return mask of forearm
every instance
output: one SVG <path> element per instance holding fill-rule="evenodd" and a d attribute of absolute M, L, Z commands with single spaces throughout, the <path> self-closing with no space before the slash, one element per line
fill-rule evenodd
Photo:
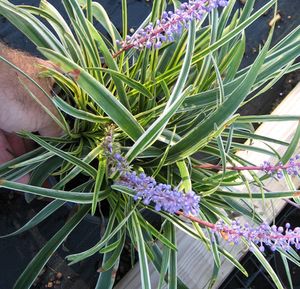
<path fill-rule="evenodd" d="M 41 65 L 46 63 L 47 62 L 39 58 L 29 55 L 28 53 L 13 49 L 5 45 L 4 43 L 0 42 L 0 56 L 4 58 L 16 66 L 29 75 L 29 76 L 35 78 L 33 79 L 39 78 L 39 74 L 42 70 L 43 69 L 39 66 Z M 5 70 L 9 69 L 9 66 L 2 61 L 0 61 L 0 69 Z M 50 79 L 43 79 L 45 83 L 50 83 Z"/>
<path fill-rule="evenodd" d="M 43 127 L 46 127 L 51 121 L 49 117 L 45 113 L 41 105 L 33 99 L 32 94 L 35 97 L 54 114 L 57 115 L 55 108 L 51 101 L 40 88 L 7 63 L 0 58 L 0 101 L 1 105 L 0 110 L 0 128 L 8 132 L 24 130 L 36 131 Z M 53 83 L 53 79 L 39 77 L 40 72 L 44 69 L 40 65 L 47 63 L 43 60 L 28 54 L 8 47 L 2 43 L 0 45 L 0 56 L 16 66 L 34 80 L 50 96 Z M 16 112 L 13 115 L 11 111 Z"/>

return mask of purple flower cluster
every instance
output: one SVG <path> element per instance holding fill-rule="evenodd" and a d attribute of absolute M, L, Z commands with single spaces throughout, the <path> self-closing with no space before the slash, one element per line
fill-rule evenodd
<path fill-rule="evenodd" d="M 117 144 L 113 142 L 113 132 L 112 128 L 110 128 L 107 133 L 107 134 L 103 140 L 102 145 L 102 146 L 104 150 L 104 155 L 106 156 L 107 162 L 107 166 L 109 167 L 109 171 L 111 174 L 116 172 L 117 171 L 122 175 L 131 169 L 130 165 L 129 165 L 124 157 L 119 153 L 120 149 Z"/>
<path fill-rule="evenodd" d="M 145 48 L 160 48 L 164 42 L 170 42 L 174 41 L 175 35 L 180 35 L 189 22 L 193 20 L 201 20 L 205 14 L 218 7 L 223 7 L 228 4 L 228 0 L 196 0 L 192 1 L 181 3 L 180 8 L 179 8 L 174 11 L 163 12 L 162 18 L 156 21 L 156 24 L 150 23 L 144 28 L 140 29 L 132 36 L 126 36 L 126 39 L 123 41 L 118 43 L 123 50 L 131 48 L 135 48 L 140 49 Z"/>
<path fill-rule="evenodd" d="M 273 165 L 269 162 L 265 161 L 264 162 L 261 166 L 261 169 L 266 173 L 270 175 L 275 174 L 276 174 L 279 179 L 281 179 L 283 176 L 283 171 L 285 170 L 289 175 L 293 175 L 297 176 L 300 172 L 300 162 L 297 162 L 297 160 L 300 160 L 300 155 L 296 155 L 295 158 L 291 158 L 287 164 L 285 165 L 284 166 L 281 162 L 277 165 Z"/>
<path fill-rule="evenodd" d="M 153 177 L 148 176 L 144 173 L 138 174 L 134 171 L 132 171 L 126 159 L 119 153 L 117 148 L 112 145 L 113 141 L 112 135 L 109 135 L 104 138 L 103 145 L 110 169 L 111 173 L 119 172 L 120 176 L 116 184 L 122 185 L 135 191 L 136 193 L 134 199 L 137 200 L 141 198 L 144 204 L 149 205 L 152 201 L 157 211 L 163 210 L 170 213 L 176 213 L 177 211 L 181 211 L 186 215 L 198 215 L 199 211 L 199 204 L 200 198 L 193 191 L 185 193 L 176 189 L 172 189 L 170 185 L 159 183 L 157 183 Z"/>
<path fill-rule="evenodd" d="M 238 221 L 233 221 L 231 225 L 224 224 L 224 221 L 218 221 L 215 225 L 214 231 L 220 233 L 223 238 L 229 242 L 233 242 L 235 244 L 239 243 L 240 239 L 243 237 L 250 242 L 258 245 L 261 252 L 264 252 L 266 246 L 270 247 L 271 250 L 274 251 L 279 248 L 286 251 L 290 249 L 293 244 L 296 249 L 300 250 L 300 227 L 296 227 L 294 230 L 290 229 L 290 225 L 288 222 L 285 226 L 285 228 L 279 226 L 273 225 L 271 226 L 265 223 L 261 224 L 258 228 L 252 228 L 249 224 L 241 225 Z"/>
<path fill-rule="evenodd" d="M 117 183 L 132 189 L 137 192 L 134 198 L 137 201 L 140 197 L 144 204 L 149 205 L 152 201 L 155 205 L 155 210 L 159 211 L 162 210 L 173 214 L 181 210 L 185 215 L 198 215 L 199 211 L 199 204 L 200 198 L 192 191 L 185 194 L 181 191 L 174 189 L 169 185 L 155 182 L 155 179 L 143 173 L 137 175 L 135 171 L 130 171 L 123 174 Z"/>

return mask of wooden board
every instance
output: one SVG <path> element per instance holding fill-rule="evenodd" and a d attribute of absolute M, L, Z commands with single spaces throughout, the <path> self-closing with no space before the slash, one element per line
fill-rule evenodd
<path fill-rule="evenodd" d="M 177 235 L 178 259 L 178 275 L 187 286 L 191 289 L 202 289 L 207 288 L 211 278 L 213 269 L 213 262 L 212 253 L 206 250 L 201 242 L 190 237 L 178 230 Z M 264 122 L 256 131 L 257 134 L 277 139 L 288 142 L 292 139 L 298 123 L 294 121 L 288 122 Z M 300 83 L 296 87 L 280 104 L 272 113 L 274 115 L 299 115 L 300 103 Z M 257 210 L 263 217 L 265 221 L 271 222 L 276 215 L 282 210 L 286 203 L 283 199 L 274 201 L 266 201 L 264 203 L 257 201 L 254 204 Z M 115 289 L 141 289 L 139 265 L 138 264 L 116 285 Z M 251 151 L 241 151 L 236 154 L 258 165 L 266 160 L 271 162 L 276 161 L 271 158 L 265 159 L 266 155 Z M 222 258 L 222 267 L 219 274 L 219 277 L 213 288 L 218 288 L 233 269 L 232 264 Z M 221 245 L 239 260 L 247 251 L 243 245 L 239 245 L 231 246 L 225 242 Z M 273 191 L 289 190 L 284 181 L 279 182 L 273 179 L 269 179 L 265 183 L 268 190 Z M 156 270 L 150 264 L 150 272 L 152 288 L 156 288 L 158 283 L 159 276 Z M 281 156 L 284 152 L 286 147 L 280 145 L 272 144 L 272 146 Z M 256 141 L 251 144 L 270 150 L 270 148 L 264 143 Z M 293 181 L 296 187 L 300 187 L 300 180 L 297 176 Z M 241 187 L 238 189 L 245 192 L 245 188 Z M 299 154 L 300 149 L 296 150 Z"/>

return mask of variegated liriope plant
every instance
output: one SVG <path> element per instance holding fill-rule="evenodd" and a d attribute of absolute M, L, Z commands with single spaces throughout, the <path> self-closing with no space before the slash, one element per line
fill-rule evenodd
<path fill-rule="evenodd" d="M 100 4 L 89 0 L 62 0 L 69 19 L 65 20 L 51 3 L 42 0 L 39 7 L 16 6 L 5 0 L 0 0 L 0 14 L 6 18 L 33 42 L 44 57 L 54 63 L 56 68 L 48 69 L 44 74 L 54 79 L 63 92 L 58 96 L 50 97 L 61 116 L 54 120 L 64 129 L 62 138 L 44 138 L 28 132 L 22 135 L 38 143 L 38 148 L 0 167 L 0 186 L 25 193 L 27 197 L 38 196 L 53 199 L 41 212 L 14 234 L 20 233 L 41 222 L 67 202 L 77 205 L 78 211 L 43 247 L 16 282 L 14 289 L 28 289 L 54 252 L 87 214 L 98 214 L 104 200 L 111 207 L 104 234 L 91 249 L 68 256 L 68 260 L 73 264 L 100 252 L 104 253 L 102 268 L 96 288 L 111 288 L 126 236 L 130 237 L 132 246 L 138 251 L 142 289 L 151 288 L 148 266 L 149 259 L 159 273 L 159 289 L 166 282 L 169 288 L 189 288 L 177 276 L 175 226 L 202 242 L 210 252 L 216 266 L 212 278 L 216 278 L 220 265 L 220 256 L 224 256 L 247 276 L 241 264 L 222 247 L 217 240 L 226 239 L 234 243 L 241 240 L 248 245 L 265 267 L 278 288 L 283 288 L 278 278 L 262 254 L 266 246 L 297 263 L 297 258 L 293 250 L 299 248 L 299 228 L 292 230 L 288 224 L 283 228 L 264 224 L 251 204 L 251 198 L 293 198 L 294 191 L 263 193 L 264 181 L 267 177 L 289 177 L 287 173 L 298 174 L 299 165 L 296 160 L 290 160 L 300 135 L 299 128 L 290 144 L 255 134 L 251 123 L 268 121 L 271 116 L 240 116 L 236 112 L 246 101 L 249 95 L 256 97 L 268 89 L 282 76 L 299 68 L 299 64 L 294 63 L 300 52 L 300 33 L 298 27 L 274 46 L 270 45 L 273 29 L 252 65 L 239 69 L 245 50 L 245 29 L 273 7 L 276 14 L 277 0 L 269 0 L 257 11 L 253 13 L 254 0 L 248 0 L 242 10 L 234 11 L 235 0 L 198 0 L 181 3 L 177 1 L 154 0 L 151 14 L 131 36 L 127 36 L 127 0 L 122 0 L 122 34 L 117 30 Z M 242 148 L 276 156 L 275 152 L 237 144 L 237 138 L 264 140 L 270 145 L 278 143 L 287 146 L 286 153 L 273 165 L 265 163 L 257 167 L 234 153 Z M 147 208 L 162 217 L 161 230 L 156 230 L 144 217 L 143 211 Z M 246 181 L 251 185 L 261 188 L 262 193 L 248 192 L 239 193 L 234 187 Z M 255 222 L 258 226 L 242 225 L 230 218 L 232 210 Z M 52 175 L 56 176 L 57 183 L 50 189 L 43 188 L 42 183 Z M 31 174 L 30 185 L 21 184 L 15 181 L 27 172 Z M 298 121 L 300 116 L 281 116 L 276 121 Z M 66 188 L 73 179 L 78 178 L 78 186 L 67 192 Z M 105 36 L 94 27 L 95 22 L 100 23 L 109 36 Z M 243 170 L 251 171 L 251 178 L 245 177 Z"/>

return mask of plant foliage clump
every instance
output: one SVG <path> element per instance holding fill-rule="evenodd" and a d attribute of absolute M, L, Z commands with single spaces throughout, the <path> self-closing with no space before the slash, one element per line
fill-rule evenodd
<path fill-rule="evenodd" d="M 278 288 L 283 288 L 278 278 L 261 253 L 264 249 L 263 243 L 275 249 L 276 243 L 282 249 L 287 242 L 282 230 L 262 223 L 262 218 L 252 205 L 252 199 L 281 198 L 293 198 L 294 191 L 264 193 L 264 181 L 269 177 L 275 177 L 266 166 L 246 161 L 235 153 L 240 149 L 257 151 L 277 158 L 279 163 L 272 168 L 285 168 L 299 140 L 299 128 L 290 144 L 256 134 L 252 123 L 269 121 L 271 116 L 240 116 L 236 111 L 252 98 L 260 95 L 274 84 L 282 75 L 299 69 L 299 64 L 294 61 L 300 55 L 299 26 L 271 48 L 273 28 L 254 62 L 245 68 L 240 68 L 245 49 L 245 29 L 272 8 L 277 9 L 277 0 L 266 1 L 262 8 L 253 13 L 254 0 L 248 0 L 242 10 L 234 11 L 235 0 L 227 1 L 198 0 L 185 3 L 170 1 L 172 9 L 167 13 L 167 0 L 154 0 L 151 14 L 134 34 L 127 37 L 127 2 L 122 0 L 123 31 L 119 33 L 100 3 L 87 0 L 62 0 L 69 19 L 64 19 L 53 5 L 43 0 L 38 7 L 24 5 L 16 6 L 5 0 L 0 0 L 0 13 L 28 37 L 37 47 L 43 56 L 55 64 L 44 72 L 44 76 L 53 78 L 62 91 L 59 96 L 50 97 L 61 117 L 54 119 L 65 132 L 62 138 L 44 138 L 28 132 L 23 135 L 37 143 L 39 148 L 0 166 L 0 186 L 23 192 L 28 200 L 36 196 L 54 199 L 16 234 L 22 232 L 41 222 L 67 202 L 76 204 L 79 210 L 43 247 L 16 282 L 14 289 L 28 289 L 51 256 L 87 214 L 98 214 L 104 202 L 110 207 L 104 235 L 90 249 L 68 256 L 68 260 L 73 264 L 100 252 L 104 254 L 102 268 L 96 288 L 112 288 L 119 259 L 127 235 L 138 252 L 142 289 L 152 288 L 147 261 L 154 263 L 160 277 L 159 289 L 167 281 L 169 288 L 189 288 L 177 276 L 175 226 L 202 242 L 211 253 L 216 266 L 212 278 L 217 279 L 221 254 L 246 274 L 241 264 L 220 245 L 219 240 L 226 239 L 230 241 L 243 240 L 263 264 Z M 282 157 L 273 151 L 240 144 L 237 139 L 264 140 L 271 147 L 279 142 L 288 149 Z M 257 239 L 231 217 L 233 212 L 237 212 L 260 226 L 256 231 Z M 163 218 L 159 231 L 146 220 L 143 213 L 147 208 Z M 42 183 L 54 174 L 57 183 L 50 189 L 43 188 Z M 30 184 L 20 184 L 15 180 L 28 173 L 32 174 Z M 256 166 L 262 170 L 250 170 L 250 177 L 237 167 Z M 281 116 L 278 121 L 298 121 L 300 116 Z M 293 261 L 298 262 L 292 251 L 279 251 Z M 299 230 L 290 231 L 288 224 L 285 233 L 295 239 Z M 240 193 L 234 187 L 246 183 L 248 191 Z M 283 239 L 271 241 L 262 237 L 275 235 Z M 70 190 L 71 183 L 76 177 L 81 183 Z M 101 25 L 106 35 L 95 28 L 96 23 Z M 285 180 L 290 183 L 289 175 L 281 170 Z M 261 194 L 250 190 L 254 187 L 261 188 Z M 187 226 L 186 221 L 191 221 L 191 226 Z"/>

